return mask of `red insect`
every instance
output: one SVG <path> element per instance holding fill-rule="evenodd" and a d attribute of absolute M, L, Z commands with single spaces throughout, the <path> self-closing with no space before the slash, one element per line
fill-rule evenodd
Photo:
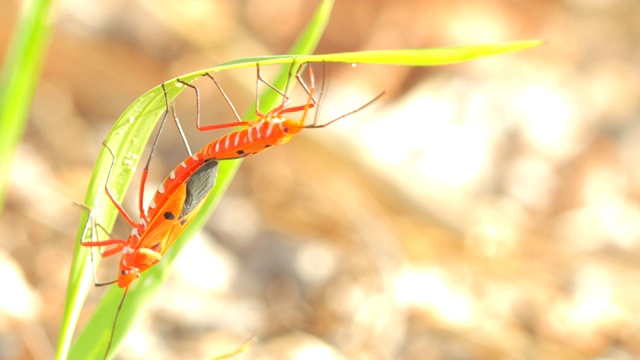
<path fill-rule="evenodd" d="M 283 93 L 263 78 L 259 64 L 257 64 L 256 99 L 256 109 L 255 113 L 258 119 L 253 121 L 241 119 L 225 92 L 215 78 L 208 73 L 204 74 L 214 82 L 234 114 L 236 121 L 227 123 L 200 126 L 200 100 L 199 89 L 195 86 L 179 80 L 177 81 L 195 90 L 197 107 L 196 128 L 200 131 L 204 131 L 239 126 L 247 126 L 242 129 L 234 131 L 211 142 L 201 149 L 197 154 L 206 159 L 214 159 L 219 160 L 240 158 L 252 155 L 270 147 L 287 143 L 295 135 L 304 129 L 317 128 L 323 128 L 337 121 L 355 113 L 370 105 L 382 96 L 385 92 L 381 93 L 367 103 L 352 111 L 323 124 L 318 124 L 316 115 L 312 124 L 304 125 L 309 110 L 317 106 L 318 102 L 314 97 L 316 88 L 314 74 L 310 65 L 302 63 L 297 69 L 295 78 L 307 94 L 307 102 L 301 105 L 289 106 L 290 99 L 286 94 L 287 85 Z M 259 109 L 259 85 L 261 81 L 282 96 L 282 103 L 264 114 Z M 305 65 L 308 65 L 308 87 L 302 79 L 301 71 Z M 287 119 L 285 115 L 298 112 L 302 112 L 298 120 Z M 290 69 L 293 69 L 293 62 Z"/>
<path fill-rule="evenodd" d="M 82 246 L 93 247 L 114 246 L 102 252 L 103 257 L 121 254 L 117 279 L 108 282 L 100 283 L 94 278 L 95 286 L 102 286 L 116 283 L 121 288 L 125 289 L 123 296 L 116 313 L 109 342 L 105 354 L 106 360 L 111 346 L 119 314 L 131 283 L 143 272 L 160 261 L 165 253 L 179 236 L 189 225 L 203 205 L 203 201 L 215 184 L 218 162 L 195 155 L 190 156 L 174 169 L 158 189 L 145 212 L 143 204 L 144 190 L 151 159 L 164 123 L 164 118 L 141 177 L 139 196 L 140 219 L 136 223 L 117 200 L 108 186 L 116 161 L 113 151 L 105 143 L 104 145 L 111 155 L 112 160 L 105 184 L 105 192 L 118 211 L 132 227 L 132 232 L 127 239 L 114 238 L 106 240 L 82 242 Z M 168 98 L 166 98 L 167 108 L 164 117 L 168 116 Z M 91 223 L 95 234 L 95 223 Z"/>
<path fill-rule="evenodd" d="M 200 126 L 200 97 L 198 88 L 178 79 L 177 81 L 195 90 L 197 103 L 196 128 L 201 131 L 240 126 L 246 127 L 223 136 L 213 141 L 178 165 L 162 183 L 145 211 L 143 201 L 145 186 L 151 160 L 169 112 L 168 94 L 163 83 L 166 106 L 166 110 L 141 177 L 139 193 L 139 204 L 140 220 L 136 223 L 117 200 L 109 188 L 108 184 L 116 162 L 115 155 L 108 146 L 103 144 L 112 156 L 112 161 L 105 185 L 105 192 L 118 211 L 132 227 L 131 235 L 126 239 L 116 239 L 82 242 L 82 246 L 93 247 L 114 246 L 101 253 L 103 257 L 121 254 L 117 280 L 101 283 L 94 279 L 96 287 L 116 283 L 125 291 L 116 313 L 108 346 L 104 356 L 106 360 L 111 346 L 119 314 L 125 299 L 129 286 L 143 272 L 161 260 L 163 255 L 199 212 L 207 195 L 214 186 L 217 170 L 218 160 L 242 158 L 259 152 L 269 147 L 286 143 L 304 128 L 321 128 L 359 111 L 377 100 L 383 93 L 357 109 L 321 125 L 317 124 L 317 119 L 310 125 L 305 125 L 306 117 L 310 108 L 316 107 L 318 103 L 314 97 L 315 89 L 315 80 L 312 68 L 308 66 L 309 87 L 304 83 L 300 74 L 304 64 L 300 65 L 296 72 L 295 77 L 307 94 L 307 102 L 301 105 L 289 106 L 290 97 L 263 79 L 259 64 L 257 64 L 256 99 L 256 114 L 259 120 L 247 121 L 241 119 L 225 92 L 213 76 L 207 73 L 206 76 L 212 79 L 235 115 L 237 122 Z M 264 114 L 259 111 L 259 88 L 261 81 L 282 96 L 282 103 Z M 288 120 L 284 115 L 301 111 L 300 120 Z M 186 138 L 182 132 L 174 110 L 174 117 L 188 152 L 191 154 Z"/>

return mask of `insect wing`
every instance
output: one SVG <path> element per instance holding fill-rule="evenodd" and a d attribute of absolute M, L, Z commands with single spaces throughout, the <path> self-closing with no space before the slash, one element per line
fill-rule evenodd
<path fill-rule="evenodd" d="M 158 252 L 163 255 L 173 243 L 192 221 L 203 205 L 203 201 L 215 184 L 218 166 L 218 161 L 210 161 L 202 163 L 196 171 L 170 193 L 167 194 L 163 203 L 158 205 L 157 211 L 150 215 L 152 217 L 146 232 L 139 245 L 139 248 L 147 248 Z"/>
<path fill-rule="evenodd" d="M 203 199 L 204 200 L 215 184 L 218 167 L 218 162 L 214 160 L 206 162 L 187 179 L 186 184 L 186 196 L 181 215 L 184 216 L 191 215 L 195 212 L 195 208 L 202 204 Z"/>

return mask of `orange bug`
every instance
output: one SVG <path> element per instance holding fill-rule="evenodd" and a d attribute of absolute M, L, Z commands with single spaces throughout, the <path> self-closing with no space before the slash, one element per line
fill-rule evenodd
<path fill-rule="evenodd" d="M 382 96 L 384 91 L 365 104 L 356 109 L 323 124 L 317 124 L 317 111 L 312 124 L 304 125 L 309 109 L 317 106 L 318 102 L 314 97 L 316 87 L 314 74 L 310 64 L 301 63 L 295 74 L 295 78 L 307 94 L 307 101 L 304 105 L 288 106 L 291 100 L 286 94 L 289 85 L 288 82 L 283 93 L 262 77 L 261 68 L 259 62 L 256 66 L 257 70 L 256 93 L 256 108 L 255 113 L 259 120 L 247 121 L 241 119 L 230 100 L 216 79 L 208 73 L 203 74 L 212 80 L 215 84 L 234 114 L 236 121 L 227 123 L 200 126 L 200 100 L 199 89 L 195 86 L 177 79 L 179 82 L 195 90 L 197 107 L 196 118 L 196 128 L 200 131 L 204 131 L 239 126 L 247 126 L 242 129 L 234 131 L 211 142 L 201 149 L 197 154 L 206 159 L 213 159 L 220 160 L 241 158 L 255 154 L 269 147 L 287 143 L 294 136 L 306 128 L 323 128 L 339 120 L 358 112 L 373 103 Z M 262 82 L 282 96 L 282 102 L 265 114 L 259 111 L 259 85 Z M 308 65 L 308 87 L 303 81 L 300 73 L 305 65 Z M 287 119 L 284 115 L 297 112 L 303 112 L 298 120 Z M 294 65 L 295 61 L 291 65 L 290 76 Z"/>
<path fill-rule="evenodd" d="M 284 144 L 304 128 L 322 128 L 359 111 L 371 104 L 384 94 L 383 92 L 367 103 L 352 111 L 321 125 L 317 125 L 317 116 L 312 125 L 304 125 L 309 109 L 316 107 L 318 103 L 314 97 L 315 89 L 315 79 L 311 66 L 308 66 L 309 87 L 303 82 L 300 72 L 305 64 L 300 65 L 294 76 L 308 95 L 306 104 L 289 107 L 290 99 L 286 94 L 287 87 L 283 93 L 263 78 L 259 64 L 257 64 L 256 99 L 256 114 L 259 120 L 251 121 L 243 121 L 240 117 L 225 92 L 212 75 L 205 73 L 216 85 L 234 114 L 237 122 L 200 126 L 200 97 L 198 88 L 179 79 L 177 81 L 195 90 L 197 103 L 196 127 L 200 131 L 205 131 L 237 126 L 246 126 L 246 128 L 234 131 L 213 141 L 178 165 L 162 183 L 150 203 L 147 211 L 144 210 L 143 199 L 149 165 L 169 112 L 168 96 L 164 83 L 162 87 L 165 95 L 166 110 L 141 177 L 139 193 L 139 204 L 140 220 L 137 224 L 116 199 L 108 187 L 109 180 L 115 166 L 116 159 L 111 149 L 105 144 L 112 157 L 112 161 L 105 185 L 105 192 L 118 211 L 132 227 L 132 232 L 128 239 L 116 239 L 82 242 L 83 246 L 92 247 L 115 246 L 101 253 L 104 258 L 121 253 L 118 275 L 118 279 L 100 284 L 94 279 L 95 286 L 102 286 L 116 283 L 125 290 L 116 313 L 108 346 L 104 356 L 106 360 L 111 346 L 119 314 L 125 299 L 130 284 L 143 272 L 161 260 L 162 256 L 189 224 L 200 210 L 206 196 L 214 186 L 218 160 L 242 158 L 259 152 L 272 146 Z M 259 111 L 259 85 L 261 81 L 282 96 L 282 103 L 264 114 Z M 173 115 L 188 152 L 192 154 L 183 133 L 174 108 Z M 303 112 L 299 120 L 286 119 L 283 115 L 296 112 Z"/>
<path fill-rule="evenodd" d="M 140 220 L 136 223 L 117 200 L 108 186 L 110 178 L 115 166 L 116 158 L 112 150 L 105 143 L 104 145 L 111 155 L 112 160 L 105 184 L 105 192 L 112 203 L 123 217 L 132 227 L 132 232 L 127 239 L 112 238 L 107 240 L 81 242 L 82 246 L 93 247 L 114 246 L 102 252 L 103 257 L 121 254 L 117 279 L 109 282 L 99 283 L 94 275 L 94 282 L 97 287 L 115 283 L 125 290 L 116 313 L 109 342 L 105 354 L 105 360 L 110 350 L 119 314 L 131 283 L 143 272 L 160 261 L 167 250 L 192 221 L 203 205 L 203 201 L 214 185 L 218 166 L 218 161 L 192 155 L 178 165 L 162 183 L 149 204 L 146 212 L 143 206 L 144 190 L 150 163 L 168 112 L 168 98 L 165 92 L 167 108 L 141 177 L 139 196 Z M 95 222 L 91 224 L 95 232 Z M 186 144 L 186 138 L 182 137 Z"/>

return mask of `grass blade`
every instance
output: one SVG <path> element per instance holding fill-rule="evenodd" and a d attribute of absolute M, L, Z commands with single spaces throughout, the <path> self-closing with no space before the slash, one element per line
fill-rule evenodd
<path fill-rule="evenodd" d="M 3 207 L 9 171 L 15 149 L 21 138 L 27 123 L 27 115 L 39 77 L 49 40 L 51 29 L 51 14 L 52 0 L 35 0 L 23 2 L 21 12 L 21 17 L 10 44 L 0 78 L 0 212 Z"/>

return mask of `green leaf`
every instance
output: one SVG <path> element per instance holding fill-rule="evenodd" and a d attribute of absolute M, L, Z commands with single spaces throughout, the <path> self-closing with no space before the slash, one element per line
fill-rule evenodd
<path fill-rule="evenodd" d="M 9 172 L 16 147 L 19 143 L 27 123 L 27 114 L 32 102 L 33 94 L 38 82 L 51 31 L 51 0 L 35 0 L 23 2 L 19 21 L 16 30 L 9 46 L 0 78 L 0 211 L 3 206 Z"/>
<path fill-rule="evenodd" d="M 181 80 L 190 81 L 196 79 L 206 73 L 253 66 L 258 62 L 262 65 L 291 64 L 292 60 L 297 63 L 314 62 L 326 62 L 395 65 L 404 66 L 435 66 L 468 61 L 484 57 L 522 50 L 538 46 L 544 43 L 539 40 L 526 40 L 505 43 L 473 45 L 467 46 L 418 49 L 388 50 L 367 51 L 314 55 L 282 55 L 255 57 L 236 60 L 221 64 L 215 67 L 201 70 L 180 76 Z"/>

